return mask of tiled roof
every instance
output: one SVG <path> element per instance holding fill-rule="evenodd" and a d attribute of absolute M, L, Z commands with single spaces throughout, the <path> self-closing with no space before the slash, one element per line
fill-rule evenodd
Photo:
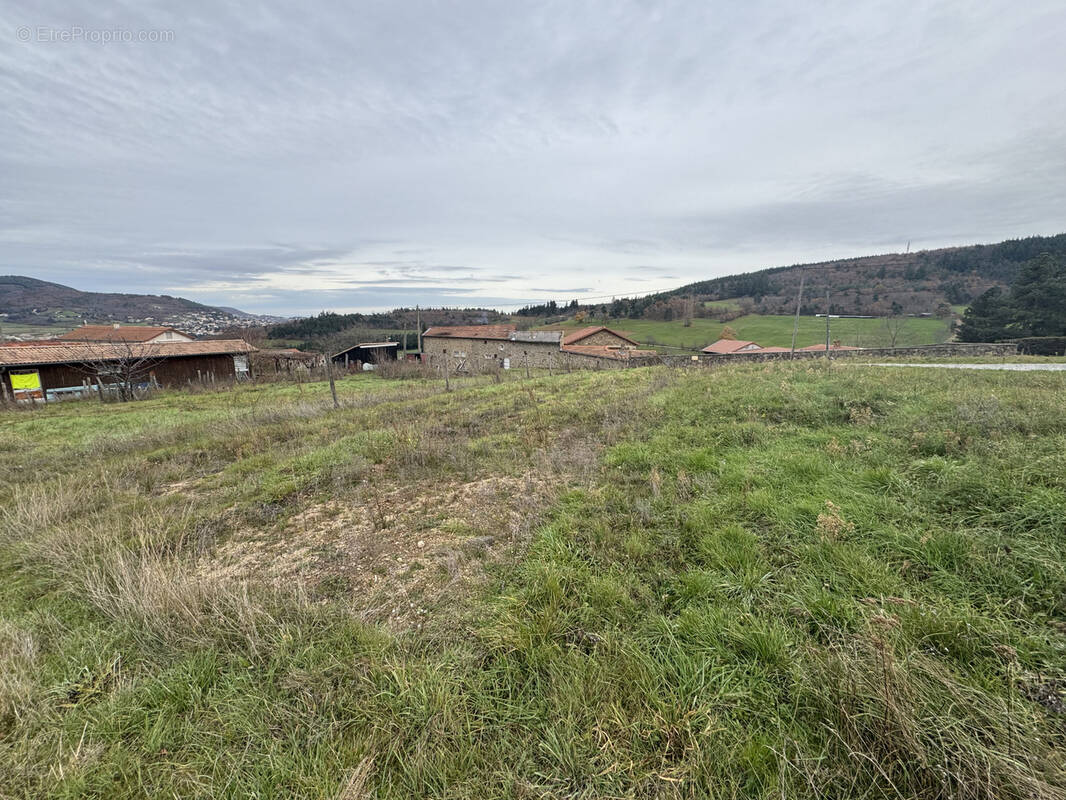
<path fill-rule="evenodd" d="M 449 326 L 433 326 L 423 333 L 423 337 L 439 338 L 490 339 L 507 340 L 516 330 L 514 326 L 505 324 L 496 325 L 471 325 Z"/>
<path fill-rule="evenodd" d="M 657 355 L 657 351 L 599 345 L 562 345 L 562 352 L 618 360 L 626 360 L 633 358 L 653 357 Z"/>
<path fill-rule="evenodd" d="M 620 333 L 604 326 L 589 326 L 570 333 L 563 340 L 563 345 L 577 344 L 582 340 L 600 332 L 605 331 L 636 346 L 639 343 Z"/>
<path fill-rule="evenodd" d="M 750 350 L 762 349 L 758 344 L 752 341 L 725 339 L 720 339 L 703 349 L 702 352 L 716 354 L 731 354 L 751 345 L 756 345 Z"/>
<path fill-rule="evenodd" d="M 237 354 L 252 352 L 256 349 L 244 341 L 238 340 L 211 340 L 186 342 L 132 343 L 110 343 L 68 342 L 32 347 L 17 347 L 0 349 L 0 367 L 12 367 L 51 364 L 123 360 L 128 358 L 151 359 L 186 356 Z"/>
<path fill-rule="evenodd" d="M 825 344 L 817 344 L 799 348 L 804 351 L 824 351 L 827 349 Z M 834 344 L 828 349 L 835 350 L 857 350 L 862 348 L 851 346 Z"/>
<path fill-rule="evenodd" d="M 57 340 L 66 341 L 111 342 L 146 342 L 166 332 L 174 332 L 183 335 L 188 335 L 171 327 L 161 326 L 124 326 L 116 327 L 109 325 L 85 325 L 56 337 Z"/>

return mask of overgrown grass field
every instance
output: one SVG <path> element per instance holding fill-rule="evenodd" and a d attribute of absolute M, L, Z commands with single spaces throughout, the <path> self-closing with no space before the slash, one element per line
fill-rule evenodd
<path fill-rule="evenodd" d="M 214 394 L 172 394 L 125 406 L 76 403 L 0 413 L 0 797 L 617 798 L 793 797 L 1066 798 L 1066 375 L 888 369 L 806 362 L 676 372 L 665 367 L 452 383 L 357 376 L 338 382 L 342 408 L 334 410 L 324 384 L 255 386 Z"/>
<path fill-rule="evenodd" d="M 621 319 L 595 322 L 626 332 L 639 342 L 655 346 L 700 349 L 717 340 L 724 327 L 729 326 L 736 332 L 736 338 L 758 342 L 762 346 L 791 347 L 794 322 L 793 316 L 749 314 L 725 323 L 713 319 L 695 318 L 689 327 L 684 326 L 682 320 L 665 321 Z M 892 336 L 882 319 L 832 319 L 831 324 L 831 338 L 846 345 L 866 347 L 892 347 Z M 934 318 L 906 318 L 896 336 L 896 346 L 933 344 L 947 341 L 951 334 L 948 321 Z M 825 343 L 825 320 L 817 317 L 800 317 L 796 347 Z M 576 329 L 592 323 L 577 323 L 569 322 L 560 327 Z"/>

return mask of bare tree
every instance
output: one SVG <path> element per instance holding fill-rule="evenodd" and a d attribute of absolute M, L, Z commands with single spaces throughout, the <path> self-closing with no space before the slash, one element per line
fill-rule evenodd
<path fill-rule="evenodd" d="M 80 369 L 95 381 L 102 401 L 109 392 L 122 402 L 127 402 L 142 396 L 145 388 L 150 387 L 154 381 L 152 371 L 160 362 L 160 358 L 153 355 L 151 347 L 142 343 L 116 341 L 84 343 L 85 356 L 79 359 Z"/>
<path fill-rule="evenodd" d="M 883 318 L 882 325 L 892 348 L 896 347 L 899 336 L 906 325 L 907 321 L 907 317 L 901 314 L 894 313 L 890 316 Z"/>

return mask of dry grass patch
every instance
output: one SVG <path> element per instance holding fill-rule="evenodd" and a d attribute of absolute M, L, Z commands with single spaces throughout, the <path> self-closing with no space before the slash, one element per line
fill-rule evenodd
<path fill-rule="evenodd" d="M 515 554 L 526 543 L 542 509 L 548 506 L 557 484 L 532 471 L 522 476 L 492 476 L 465 482 L 454 480 L 427 480 L 397 488 L 386 488 L 366 481 L 350 500 L 334 499 L 312 505 L 286 521 L 280 530 L 241 529 L 201 563 L 201 572 L 206 578 L 268 583 L 277 586 L 301 586 L 314 595 L 346 598 L 367 621 L 385 621 L 400 628 L 421 627 L 421 619 L 447 595 L 451 599 L 466 595 L 483 577 L 486 564 Z"/>

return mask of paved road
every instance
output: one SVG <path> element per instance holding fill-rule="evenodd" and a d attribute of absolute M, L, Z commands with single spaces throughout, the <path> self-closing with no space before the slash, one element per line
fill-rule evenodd
<path fill-rule="evenodd" d="M 1066 371 L 1066 363 L 871 363 L 866 366 L 897 367 L 940 368 L 954 369 L 998 370 L 1017 371 Z"/>

